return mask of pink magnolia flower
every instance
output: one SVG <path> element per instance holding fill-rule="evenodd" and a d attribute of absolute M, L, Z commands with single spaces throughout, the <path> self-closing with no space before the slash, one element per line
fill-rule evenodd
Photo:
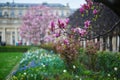
<path fill-rule="evenodd" d="M 67 39 L 65 39 L 64 42 L 64 44 L 67 44 L 65 45 L 69 44 L 69 40 Z"/>
<path fill-rule="evenodd" d="M 84 27 L 85 29 L 89 28 L 89 27 L 91 24 L 90 25 L 91 21 L 87 20 L 84 22 Z"/>
<path fill-rule="evenodd" d="M 65 23 L 62 19 L 58 19 L 58 24 L 59 28 L 65 28 L 66 24 Z"/>
<path fill-rule="evenodd" d="M 85 4 L 81 7 L 85 7 L 83 8 L 87 10 L 90 9 L 90 6 L 87 4 Z"/>
<path fill-rule="evenodd" d="M 53 21 L 50 23 L 51 28 L 50 29 L 53 33 L 55 26 L 55 25 Z"/>
<path fill-rule="evenodd" d="M 86 1 L 90 8 L 93 4 L 93 1 L 91 0 L 86 0 Z"/>
<path fill-rule="evenodd" d="M 75 28 L 74 31 L 75 32 L 77 32 L 80 36 L 84 36 L 86 34 L 86 30 L 84 29 L 82 29 L 78 27 L 79 28 Z"/>
<path fill-rule="evenodd" d="M 61 35 L 61 31 L 59 31 L 55 33 L 52 35 L 55 37 L 60 37 Z"/>
<path fill-rule="evenodd" d="M 55 37 L 59 37 L 60 35 L 60 33 L 56 33 L 55 36 Z"/>
<path fill-rule="evenodd" d="M 68 18 L 65 20 L 66 24 L 70 23 L 69 22 L 69 18 Z"/>
<path fill-rule="evenodd" d="M 83 6 L 79 9 L 81 14 L 82 14 L 86 11 L 85 10 Z"/>
<path fill-rule="evenodd" d="M 93 13 L 95 16 L 98 12 L 98 10 L 94 9 L 93 12 Z"/>
<path fill-rule="evenodd" d="M 81 36 L 84 36 L 86 34 L 86 30 L 82 29 L 80 33 Z"/>

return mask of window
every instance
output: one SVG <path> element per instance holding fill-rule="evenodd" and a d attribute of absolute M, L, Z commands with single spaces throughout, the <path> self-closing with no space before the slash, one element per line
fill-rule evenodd
<path fill-rule="evenodd" d="M 19 15 L 21 18 L 22 14 L 22 10 L 19 10 Z"/>
<path fill-rule="evenodd" d="M 9 17 L 8 12 L 5 11 L 4 13 L 4 17 L 8 17 L 8 15 Z"/>
<path fill-rule="evenodd" d="M 63 15 L 60 16 L 64 17 L 64 12 L 63 9 L 61 14 Z"/>
<path fill-rule="evenodd" d="M 2 17 L 2 10 L 0 10 L 0 17 Z"/>
<path fill-rule="evenodd" d="M 11 10 L 11 17 L 12 17 L 16 16 L 14 14 L 14 10 Z"/>
<path fill-rule="evenodd" d="M 2 40 L 1 34 L 3 33 L 1 31 L 0 34 L 0 44 Z"/>

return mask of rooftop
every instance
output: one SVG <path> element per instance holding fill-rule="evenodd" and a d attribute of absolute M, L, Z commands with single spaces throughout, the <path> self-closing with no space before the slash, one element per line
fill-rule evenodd
<path fill-rule="evenodd" d="M 37 6 L 44 5 L 50 7 L 64 7 L 66 6 L 58 3 L 48 3 L 36 4 L 32 3 L 34 4 L 30 3 L 11 3 L 7 2 L 5 3 L 0 3 L 0 7 L 6 7 L 4 6 L 15 7 L 28 7 Z"/>

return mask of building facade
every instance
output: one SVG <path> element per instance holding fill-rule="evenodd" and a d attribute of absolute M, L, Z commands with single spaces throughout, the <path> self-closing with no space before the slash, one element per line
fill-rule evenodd
<path fill-rule="evenodd" d="M 9 45 L 17 45 L 15 44 L 22 40 L 19 34 L 19 31 L 18 30 L 21 24 L 21 18 L 26 12 L 29 7 L 38 6 L 44 5 L 52 8 L 54 14 L 56 14 L 57 13 L 59 17 L 63 18 L 67 17 L 71 14 L 71 10 L 69 6 L 69 4 L 64 5 L 60 4 L 50 4 L 46 3 L 38 4 L 31 4 L 23 3 L 25 4 L 17 3 L 13 3 L 15 2 L 11 3 L 7 2 L 8 3 L 0 3 L 0 42 L 4 42 Z"/>

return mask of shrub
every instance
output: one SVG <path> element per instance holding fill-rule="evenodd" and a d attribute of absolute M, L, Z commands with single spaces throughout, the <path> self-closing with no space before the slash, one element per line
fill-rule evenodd
<path fill-rule="evenodd" d="M 95 70 L 95 68 L 97 56 L 96 54 L 99 48 L 99 42 L 96 43 L 92 41 L 91 41 L 87 42 L 87 43 L 85 51 L 85 55 L 84 53 L 85 56 L 83 57 L 87 58 L 86 61 L 87 68 L 91 70 Z"/>
<path fill-rule="evenodd" d="M 30 46 L 0 46 L 0 52 L 26 52 L 29 48 L 30 50 Z"/>
<path fill-rule="evenodd" d="M 79 51 L 79 56 L 78 54 L 79 58 L 79 62 L 85 66 L 85 67 L 87 70 L 85 70 L 84 68 L 83 75 L 83 76 L 88 75 L 83 79 L 87 80 L 86 78 L 88 78 L 88 79 L 89 80 L 89 77 L 90 78 L 94 80 L 119 80 L 120 76 L 119 77 L 120 73 L 120 53 L 108 52 L 98 52 L 95 54 L 89 55 L 85 53 L 87 51 L 84 49 L 80 48 Z M 90 70 L 90 73 L 88 74 L 86 74 L 86 71 L 88 70 L 88 73 Z M 91 72 L 92 70 L 92 74 Z M 94 60 L 91 60 L 92 59 Z"/>
<path fill-rule="evenodd" d="M 106 52 L 98 52 L 97 56 L 96 67 L 97 70 L 102 72 L 102 74 L 103 72 L 105 76 L 109 76 L 115 78 L 120 79 L 120 75 L 119 77 L 120 73 L 120 53 Z"/>
<path fill-rule="evenodd" d="M 86 54 L 91 55 L 92 55 L 96 54 L 99 49 L 99 42 L 96 43 L 92 41 L 88 41 L 90 42 L 87 42 L 86 49 Z"/>
<path fill-rule="evenodd" d="M 80 45 L 80 43 L 76 41 L 76 43 L 73 39 L 73 41 L 71 40 L 69 44 L 64 44 L 60 42 L 56 43 L 55 47 L 55 51 L 61 55 L 61 56 L 64 60 L 67 65 L 68 69 L 71 70 L 73 69 L 73 64 L 74 66 L 77 61 L 78 57 L 78 54 L 79 50 L 78 52 Z"/>
<path fill-rule="evenodd" d="M 51 50 L 55 51 L 54 46 L 54 44 L 52 43 L 44 43 L 46 44 L 41 44 L 40 47 L 47 50 Z"/>

